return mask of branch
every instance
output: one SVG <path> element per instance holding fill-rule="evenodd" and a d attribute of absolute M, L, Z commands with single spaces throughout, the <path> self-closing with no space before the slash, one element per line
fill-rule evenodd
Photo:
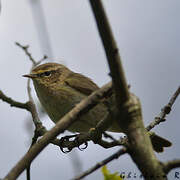
<path fill-rule="evenodd" d="M 23 103 L 19 102 L 14 100 L 11 98 L 7 96 L 0 90 L 0 99 L 5 102 L 9 104 L 10 104 L 11 107 L 15 107 L 23 109 L 29 110 L 28 103 L 29 102 Z"/>
<path fill-rule="evenodd" d="M 112 80 L 115 92 L 116 101 L 117 107 L 117 116 L 119 124 L 123 131 L 123 132 L 127 134 L 129 141 L 129 145 L 128 150 L 131 157 L 138 167 L 146 179 L 152 179 L 152 175 L 154 178 L 154 180 L 159 180 L 164 179 L 164 174 L 163 170 L 158 161 L 153 151 L 152 145 L 148 136 L 145 129 L 142 118 L 141 107 L 139 99 L 134 95 L 130 96 L 124 73 L 122 66 L 120 57 L 109 23 L 102 4 L 101 0 L 89 0 L 95 17 L 98 28 L 105 50 L 107 58 L 111 72 Z M 150 176 L 147 177 L 147 168 Z"/>
<path fill-rule="evenodd" d="M 44 56 L 41 60 L 37 61 L 33 58 L 30 52 L 28 51 L 29 45 L 24 46 L 19 43 L 20 42 L 15 42 L 15 44 L 21 48 L 29 58 L 33 65 L 34 66 L 36 66 L 46 59 L 47 59 L 47 57 L 45 54 Z"/>
<path fill-rule="evenodd" d="M 25 53 L 29 58 L 33 64 L 34 67 L 36 64 L 37 64 L 33 57 L 32 58 L 31 52 L 30 54 L 28 50 L 29 46 L 29 45 L 24 46 L 19 43 L 20 42 L 15 42 L 16 45 L 23 49 Z"/>
<path fill-rule="evenodd" d="M 39 118 L 38 115 L 34 101 L 31 94 L 30 79 L 28 79 L 27 84 L 27 89 L 29 100 L 28 105 L 28 109 L 31 113 L 33 121 L 34 124 L 36 128 L 35 131 L 35 137 L 37 138 L 42 134 L 43 134 L 47 131 L 43 125 L 42 124 L 42 123 Z M 39 64 L 47 58 L 46 54 L 41 60 L 37 61 L 33 58 L 30 52 L 28 51 L 29 45 L 24 46 L 22 45 L 18 42 L 14 43 L 21 48 L 29 58 L 32 63 L 32 67 L 31 69 L 38 65 Z M 35 140 L 34 137 L 33 139 Z M 33 145 L 33 142 L 32 143 Z"/>
<path fill-rule="evenodd" d="M 118 157 L 126 153 L 126 151 L 127 153 L 126 148 L 123 148 L 117 151 L 117 152 L 110 156 L 106 158 L 100 162 L 95 165 L 91 168 L 81 174 L 82 175 L 77 176 L 71 180 L 79 180 L 83 178 L 92 173 L 103 166 L 115 159 L 116 159 L 120 158 Z"/>
<path fill-rule="evenodd" d="M 104 46 L 105 51 L 109 65 L 110 71 L 111 71 L 110 75 L 111 75 L 114 87 L 116 98 L 116 102 L 118 105 L 118 106 L 124 103 L 129 97 L 128 85 L 127 85 L 124 73 L 121 62 L 121 60 L 120 56 L 118 52 L 118 48 L 115 41 L 108 19 L 105 13 L 104 9 L 100 0 L 94 1 L 95 0 L 91 0 L 89 1 L 95 17 L 98 28 L 99 33 Z"/>
<path fill-rule="evenodd" d="M 32 139 L 32 141 L 31 145 L 29 149 L 35 144 L 38 138 L 39 137 L 47 131 L 45 127 L 42 124 L 42 123 L 39 118 L 34 101 L 31 93 L 30 80 L 31 79 L 28 79 L 27 84 L 27 89 L 29 100 L 28 104 L 29 106 L 29 110 L 31 113 L 33 122 L 36 128 L 35 127 L 34 135 Z M 32 56 L 30 52 L 28 50 L 29 46 L 24 46 L 17 42 L 15 44 L 21 48 L 29 58 L 32 63 L 32 67 L 31 69 L 38 65 L 39 64 L 44 60 L 48 57 L 46 56 L 44 56 L 41 60 L 36 62 L 36 61 Z M 27 180 L 30 180 L 30 165 L 32 164 L 29 164 L 27 168 Z"/>
<path fill-rule="evenodd" d="M 160 113 L 157 117 L 155 117 L 154 121 L 147 126 L 146 128 L 148 131 L 155 127 L 156 125 L 160 124 L 160 123 L 165 121 L 166 115 L 170 113 L 173 105 L 175 101 L 180 93 L 180 85 L 178 88 L 171 98 L 167 105 L 165 105 L 162 109 Z"/>
<path fill-rule="evenodd" d="M 5 180 L 13 180 L 17 178 L 28 166 L 39 153 L 59 134 L 64 132 L 64 130 L 68 129 L 69 126 L 73 123 L 78 120 L 79 115 L 83 113 L 88 111 L 88 110 L 96 105 L 102 97 L 106 96 L 107 93 L 112 90 L 111 88 L 112 84 L 110 83 L 107 84 L 100 89 L 94 92 L 89 96 L 81 101 L 80 103 L 62 118 L 58 121 L 56 125 L 49 131 L 45 133 L 43 137 L 35 144 L 31 147 L 31 148 L 24 156 L 15 166 L 6 176 L 4 179 Z"/>
<path fill-rule="evenodd" d="M 29 101 L 25 103 L 23 103 L 16 101 L 11 98 L 7 96 L 1 91 L 0 92 L 0 99 L 9 104 L 13 107 L 22 108 L 20 109 L 25 109 L 30 112 L 31 112 L 33 119 L 33 123 L 34 121 L 35 126 L 41 129 L 43 127 L 41 121 L 39 120 L 37 112 L 35 106 L 34 102 L 30 99 L 32 98 L 29 98 Z"/>
<path fill-rule="evenodd" d="M 167 161 L 169 162 L 163 163 L 164 170 L 166 173 L 166 174 L 170 173 L 168 172 L 175 168 L 180 167 L 180 159 L 176 159 L 178 160 Z"/>

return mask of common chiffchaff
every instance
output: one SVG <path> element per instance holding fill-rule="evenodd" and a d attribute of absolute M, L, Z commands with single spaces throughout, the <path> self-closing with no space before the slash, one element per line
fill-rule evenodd
<path fill-rule="evenodd" d="M 92 80 L 78 73 L 73 72 L 63 65 L 55 63 L 48 63 L 37 66 L 33 69 L 30 74 L 24 76 L 32 79 L 38 97 L 42 105 L 49 116 L 54 123 L 56 123 L 62 117 L 72 109 L 77 104 L 83 99 L 99 88 Z M 98 122 L 106 116 L 108 112 L 106 107 L 102 102 L 92 109 L 85 114 L 81 116 L 78 120 L 70 126 L 68 130 L 74 132 L 87 132 L 90 128 L 95 127 Z M 151 138 L 154 149 L 158 152 L 163 151 L 163 147 L 167 147 L 171 145 L 169 141 L 159 136 L 156 135 Z M 122 132 L 118 125 L 114 120 L 112 126 L 107 130 L 115 132 Z"/>

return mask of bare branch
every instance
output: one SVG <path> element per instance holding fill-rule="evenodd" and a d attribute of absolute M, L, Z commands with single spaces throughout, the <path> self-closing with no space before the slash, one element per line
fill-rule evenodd
<path fill-rule="evenodd" d="M 35 66 L 36 66 L 49 57 L 46 56 L 45 54 L 44 56 L 41 60 L 37 61 L 33 58 L 30 52 L 28 51 L 29 45 L 24 46 L 19 43 L 20 42 L 15 42 L 15 44 L 21 48 L 22 48 L 22 49 L 29 58 L 31 61 L 34 67 Z"/>
<path fill-rule="evenodd" d="M 159 115 L 156 117 L 155 118 L 153 122 L 149 124 L 146 128 L 148 131 L 150 130 L 160 123 L 165 121 L 166 115 L 170 113 L 171 111 L 171 109 L 175 101 L 180 93 L 180 85 L 178 88 L 171 98 L 168 104 L 163 107 Z"/>
<path fill-rule="evenodd" d="M 131 157 L 145 177 L 148 169 L 150 176 L 146 178 L 147 179 L 152 179 L 151 177 L 153 174 L 154 180 L 159 180 L 164 179 L 164 174 L 163 170 L 158 161 L 154 153 L 150 139 L 147 134 L 144 125 L 142 117 L 140 101 L 135 95 L 130 95 L 122 66 L 120 57 L 108 20 L 102 4 L 101 0 L 89 0 L 95 17 L 98 28 L 105 50 L 111 72 L 112 79 L 115 92 L 116 101 L 117 107 L 117 117 L 119 117 L 118 122 L 123 131 L 123 132 L 127 134 L 129 140 L 129 144 L 128 151 Z"/>
<path fill-rule="evenodd" d="M 127 152 L 126 148 L 123 148 L 117 151 L 117 152 L 101 161 L 102 162 L 99 162 L 95 165 L 86 171 L 81 174 L 82 175 L 77 176 L 71 180 L 79 180 L 83 178 L 92 173 L 103 166 L 115 159 L 116 159 L 120 158 L 118 157 L 126 153 Z"/>
<path fill-rule="evenodd" d="M 111 72 L 110 75 L 111 75 L 115 91 L 116 97 L 116 102 L 118 105 L 118 106 L 124 103 L 129 97 L 128 85 L 127 85 L 124 73 L 121 62 L 121 59 L 119 54 L 117 45 L 113 36 L 113 34 L 107 17 L 105 13 L 104 9 L 100 0 L 94 1 L 95 0 L 91 0 L 89 1 L 95 17 L 98 28 L 100 35 L 102 41 L 104 46 L 107 58 Z"/>
<path fill-rule="evenodd" d="M 32 56 L 30 52 L 29 54 L 28 47 L 29 49 L 29 45 L 24 46 L 19 43 L 20 42 L 15 42 L 16 45 L 23 49 L 25 53 L 29 58 L 35 67 L 36 63 L 36 62 Z"/>
<path fill-rule="evenodd" d="M 10 106 L 19 108 L 29 110 L 28 103 L 29 102 L 23 103 L 19 102 L 14 100 L 11 98 L 7 96 L 0 90 L 0 99 L 5 102 L 9 104 L 10 104 Z"/>
<path fill-rule="evenodd" d="M 39 136 L 40 136 L 46 132 L 47 131 L 45 127 L 42 124 L 42 123 L 39 118 L 34 101 L 31 93 L 30 80 L 31 79 L 28 79 L 27 84 L 27 89 L 29 100 L 28 104 L 29 106 L 29 111 L 30 111 L 32 116 L 33 122 L 36 128 L 34 132 L 34 137 L 32 138 L 32 142 L 30 147 L 29 149 L 35 144 Z M 16 42 L 15 44 L 21 48 L 22 48 L 22 49 L 29 58 L 30 59 L 32 63 L 32 67 L 31 70 L 33 68 L 47 58 L 47 56 L 44 56 L 41 60 L 40 59 L 37 63 L 33 57 L 32 59 L 32 56 L 30 52 L 28 50 L 29 46 L 28 45 L 26 46 L 21 45 L 20 43 Z M 30 165 L 31 165 L 30 163 L 27 167 L 27 180 L 30 180 Z"/>

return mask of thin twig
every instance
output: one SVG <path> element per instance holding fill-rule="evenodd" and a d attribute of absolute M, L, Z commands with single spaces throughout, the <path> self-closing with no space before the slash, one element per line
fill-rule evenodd
<path fill-rule="evenodd" d="M 28 47 L 29 49 L 29 45 L 24 46 L 19 43 L 20 42 L 15 42 L 16 45 L 23 49 L 25 53 L 29 58 L 35 67 L 36 63 L 36 62 L 32 56 L 30 52 L 29 54 Z"/>
<path fill-rule="evenodd" d="M 166 115 L 170 113 L 173 105 L 175 101 L 180 93 L 180 86 L 179 86 L 175 93 L 173 95 L 170 99 L 170 100 L 167 105 L 165 105 L 162 109 L 160 113 L 157 117 L 155 117 L 154 121 L 149 124 L 146 128 L 148 131 L 150 130 L 160 123 L 165 121 Z"/>
<path fill-rule="evenodd" d="M 110 156 L 106 158 L 102 161 L 98 163 L 86 171 L 81 174 L 82 175 L 77 176 L 71 180 L 79 180 L 92 173 L 103 166 L 115 159 L 116 159 L 120 158 L 118 157 L 126 153 L 127 151 L 127 150 L 125 147 L 121 149 L 117 151 L 117 152 Z"/>
<path fill-rule="evenodd" d="M 14 100 L 11 98 L 7 96 L 0 90 L 0 99 L 5 102 L 9 104 L 10 104 L 11 107 L 15 107 L 28 110 L 29 112 L 28 102 L 24 103 L 19 102 Z"/>
<path fill-rule="evenodd" d="M 21 48 L 29 58 L 33 65 L 33 67 L 38 65 L 43 61 L 48 58 L 45 54 L 44 57 L 38 61 L 35 60 L 32 56 L 30 52 L 28 51 L 29 45 L 23 46 L 25 45 L 21 45 L 19 42 L 15 42 L 15 44 Z"/>

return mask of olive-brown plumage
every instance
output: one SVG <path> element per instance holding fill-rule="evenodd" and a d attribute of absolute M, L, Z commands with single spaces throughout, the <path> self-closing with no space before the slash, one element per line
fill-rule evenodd
<path fill-rule="evenodd" d="M 83 99 L 99 88 L 92 80 L 78 73 L 73 72 L 63 65 L 55 63 L 46 63 L 34 68 L 29 75 L 23 75 L 32 79 L 38 97 L 42 105 L 51 119 L 55 123 L 63 117 L 67 113 L 78 103 Z M 85 114 L 80 116 L 78 120 L 70 126 L 68 130 L 74 132 L 87 132 L 90 128 L 95 127 L 98 122 L 105 117 L 108 113 L 106 106 L 102 102 L 92 109 Z M 153 136 L 153 141 L 154 149 L 159 152 L 163 151 L 163 147 L 167 147 L 171 145 L 171 143 L 165 139 L 158 136 Z M 121 132 L 121 129 L 116 122 L 117 121 L 112 121 L 112 126 L 108 130 L 115 132 Z M 113 98 L 110 99 L 113 105 Z"/>

